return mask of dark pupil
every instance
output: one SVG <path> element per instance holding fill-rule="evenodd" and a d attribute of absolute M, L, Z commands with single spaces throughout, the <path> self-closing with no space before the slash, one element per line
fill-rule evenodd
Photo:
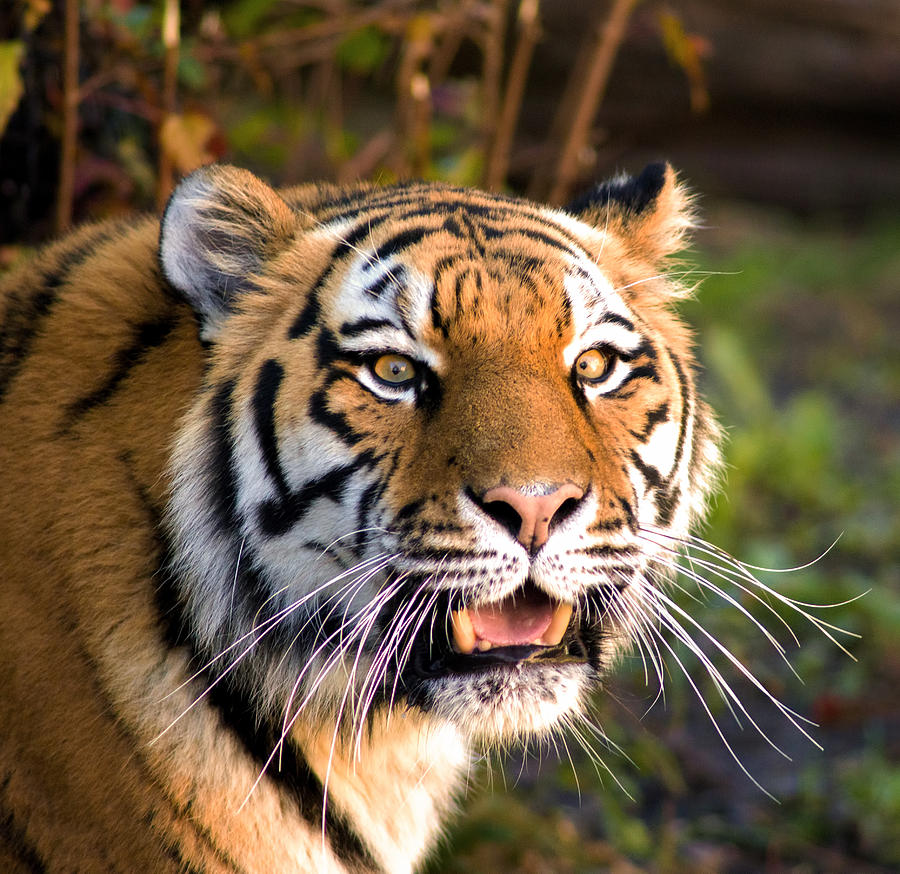
<path fill-rule="evenodd" d="M 396 361 L 391 364 L 391 371 L 394 376 L 398 376 L 402 374 L 406 371 L 406 364 L 401 362 L 396 362 Z"/>

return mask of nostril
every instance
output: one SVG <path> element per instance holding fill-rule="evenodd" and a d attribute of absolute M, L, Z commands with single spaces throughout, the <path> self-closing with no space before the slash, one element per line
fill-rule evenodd
<path fill-rule="evenodd" d="M 564 521 L 575 513 L 579 506 L 582 494 L 579 498 L 571 497 L 565 499 L 560 505 L 553 515 L 550 521 L 550 525 L 551 529 Z"/>
<path fill-rule="evenodd" d="M 529 495 L 508 486 L 497 486 L 484 493 L 480 500 L 471 492 L 472 497 L 485 513 L 500 524 L 522 543 L 531 553 L 535 553 L 548 539 L 551 526 L 556 526 L 573 513 L 584 494 L 583 490 L 571 483 L 567 483 L 544 494 Z"/>
<path fill-rule="evenodd" d="M 482 510 L 489 516 L 505 528 L 514 538 L 518 538 L 520 532 L 523 524 L 523 519 L 513 506 L 503 500 L 494 500 L 490 501 L 479 501 Z"/>

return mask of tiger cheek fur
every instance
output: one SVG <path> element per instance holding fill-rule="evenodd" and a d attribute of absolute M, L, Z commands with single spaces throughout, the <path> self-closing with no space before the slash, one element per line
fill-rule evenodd
<path fill-rule="evenodd" d="M 0 837 L 0 862 L 14 871 L 411 871 L 431 848 L 479 747 L 544 736 L 580 719 L 614 659 L 639 632 L 644 581 L 660 548 L 645 533 L 681 537 L 702 515 L 718 463 L 716 425 L 693 390 L 689 336 L 669 307 L 681 290 L 659 265 L 681 246 L 692 219 L 688 199 L 669 167 L 654 164 L 638 177 L 603 183 L 564 212 L 497 195 L 419 182 L 389 188 L 308 186 L 277 193 L 247 172 L 218 166 L 192 174 L 175 192 L 160 226 L 98 227 L 74 235 L 3 283 L 2 462 L 11 473 L 0 501 L 3 531 L 15 532 L 3 562 L 2 664 L 21 664 L 23 680 L 5 684 L 0 731 L 0 808 L 11 828 Z M 53 741 L 65 742 L 75 763 L 53 778 Z M 56 706 L 46 676 L 69 675 L 72 692 Z M 127 810 L 108 828 L 109 810 Z"/>

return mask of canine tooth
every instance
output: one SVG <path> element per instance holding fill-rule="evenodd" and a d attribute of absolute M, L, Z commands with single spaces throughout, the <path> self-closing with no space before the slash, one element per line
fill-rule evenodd
<path fill-rule="evenodd" d="M 475 634 L 469 614 L 467 610 L 464 608 L 451 614 L 451 623 L 454 642 L 460 653 L 467 654 L 472 652 L 475 646 Z"/>
<path fill-rule="evenodd" d="M 570 603 L 560 603 L 556 607 L 550 624 L 542 636 L 539 642 L 545 646 L 555 646 L 560 643 L 570 621 L 574 606 Z"/>

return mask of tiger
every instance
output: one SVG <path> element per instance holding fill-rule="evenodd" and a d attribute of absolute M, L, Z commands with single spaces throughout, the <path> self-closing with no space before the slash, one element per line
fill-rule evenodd
<path fill-rule="evenodd" d="M 312 183 L 277 191 L 249 171 L 226 165 L 206 166 L 181 180 L 162 215 L 85 225 L 44 248 L 0 284 L 0 577 L 0 869 L 9 872 L 180 872 L 218 874 L 300 872 L 411 872 L 421 867 L 459 806 L 461 793 L 486 751 L 553 738 L 585 719 L 615 662 L 647 633 L 648 606 L 679 545 L 703 519 L 720 477 L 720 428 L 696 389 L 693 340 L 675 307 L 690 291 L 668 263 L 685 248 L 696 222 L 693 196 L 668 163 L 600 182 L 564 209 L 428 180 L 389 185 Z"/>

